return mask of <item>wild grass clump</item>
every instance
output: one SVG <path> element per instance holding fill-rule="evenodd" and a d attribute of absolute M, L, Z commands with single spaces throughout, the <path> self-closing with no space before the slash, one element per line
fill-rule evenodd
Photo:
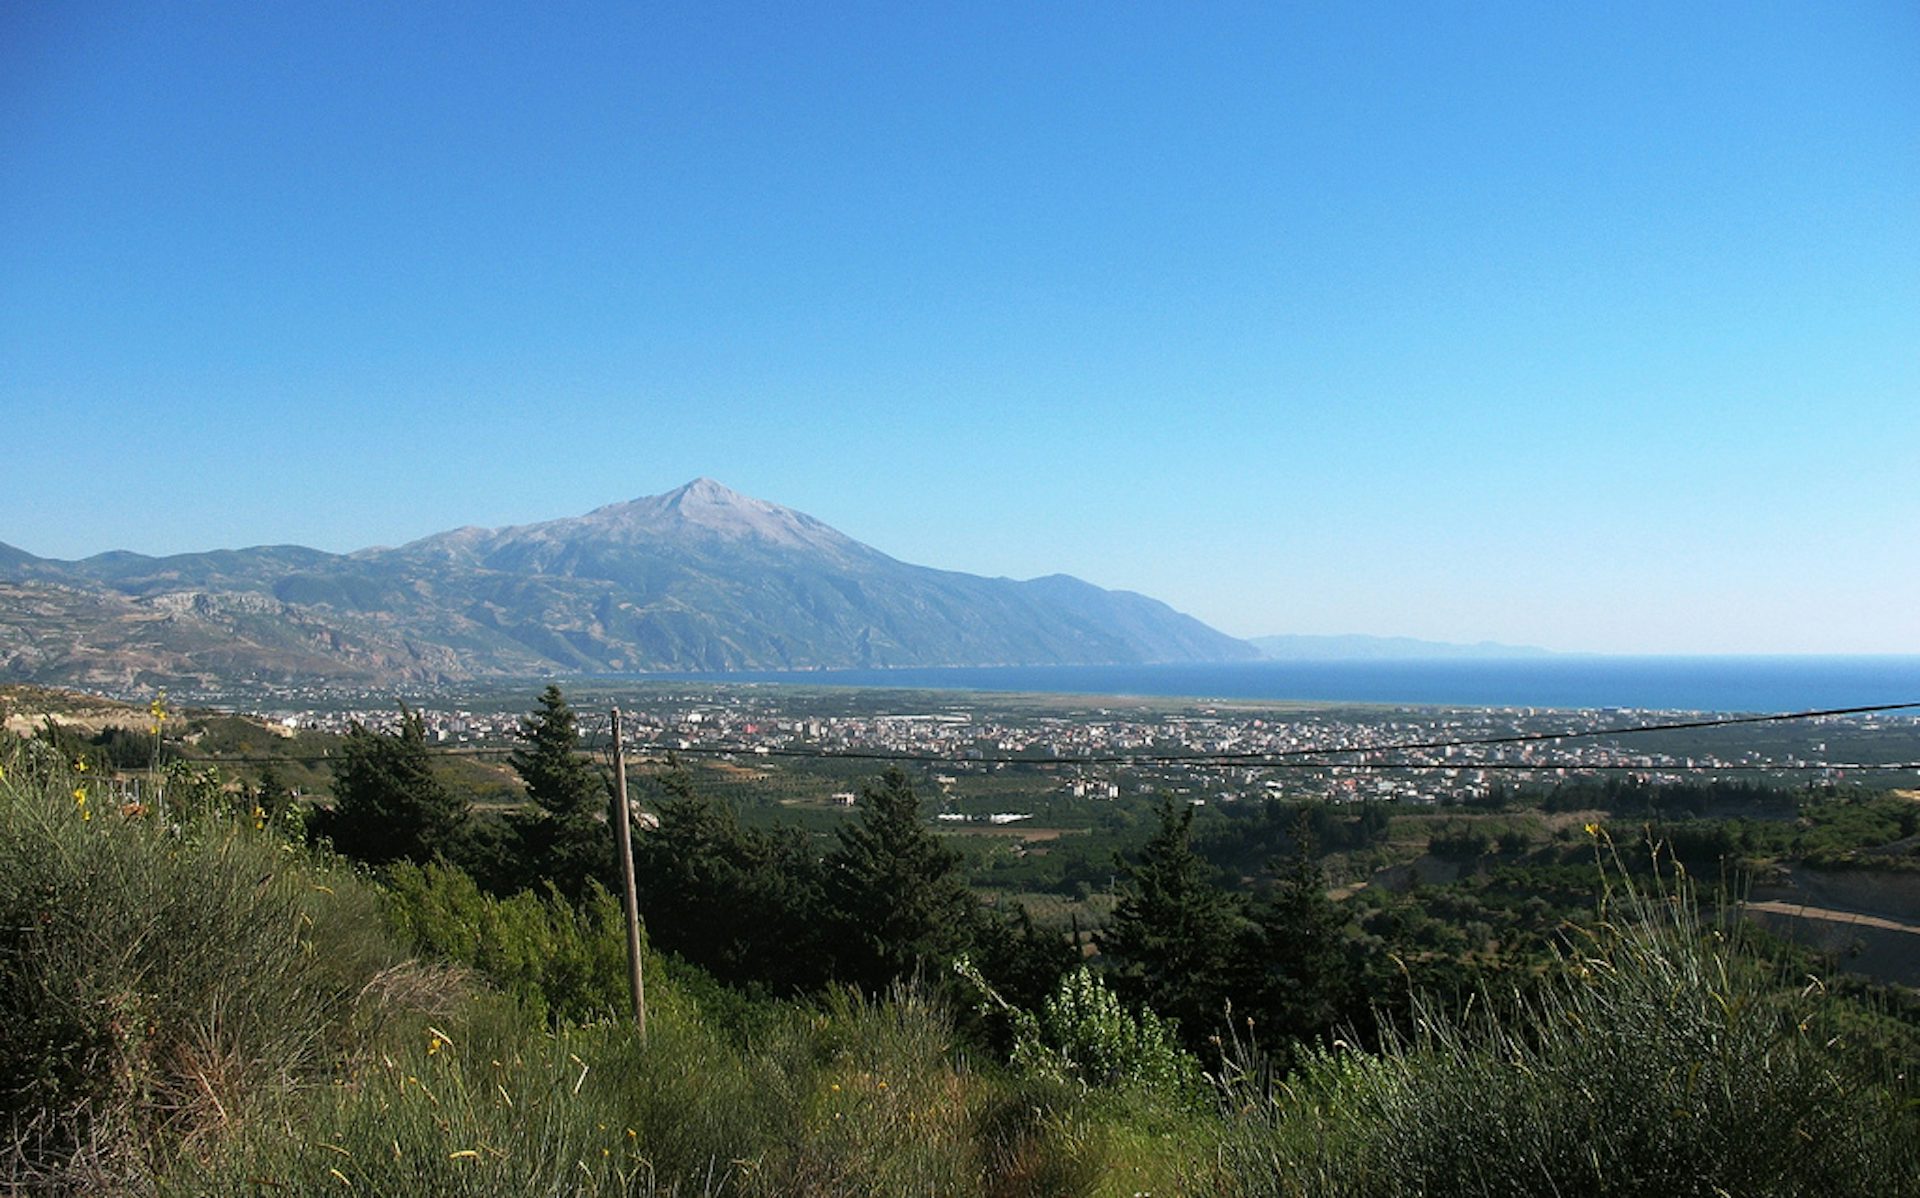
<path fill-rule="evenodd" d="M 258 1120 L 216 1160 L 181 1163 L 161 1187 L 164 1195 L 217 1195 L 374 1193 L 401 1198 L 417 1195 L 736 1195 L 744 1198 L 930 1195 L 989 1198 L 1090 1193 L 1091 1178 L 1019 1169 L 1013 1151 L 1035 1129 L 993 1104 L 1001 1089 L 952 1062 L 951 1022 L 935 1003 L 909 991 L 881 1003 L 843 992 L 815 1008 L 787 1006 L 744 1044 L 719 1037 L 702 1021 L 676 1012 L 650 1023 L 648 1040 L 615 1023 L 530 1032 L 521 1009 L 501 1002 L 473 1023 L 431 1027 L 412 1043 L 305 1100 L 288 1118 Z"/>
<path fill-rule="evenodd" d="M 1676 871 L 1646 890 L 1619 871 L 1610 871 L 1612 889 L 1600 920 L 1564 953 L 1553 978 L 1530 998 L 1486 1002 L 1458 1018 L 1418 1005 L 1410 1033 L 1390 1036 L 1378 1056 L 1341 1049 L 1317 1053 L 1271 1094 L 1229 1077 L 1223 1090 L 1239 1126 L 1222 1158 L 1230 1183 L 1240 1193 L 1284 1195 L 1876 1195 L 1920 1192 L 1920 1127 L 1902 1082 L 1861 1066 L 1837 1038 L 1832 1009 L 1818 983 L 1784 986 L 1743 952 L 1735 931 L 1703 923 L 1688 882 Z"/>
<path fill-rule="evenodd" d="M 274 1117 L 254 1119 L 210 1157 L 179 1159 L 157 1182 L 162 1197 L 280 1194 L 470 1195 L 619 1195 L 656 1193 L 625 1129 L 608 1123 L 599 1088 L 585 1087 L 595 1069 L 569 1039 L 525 1034 L 518 1012 L 507 1006 L 500 1027 L 455 1022 L 423 1028 L 416 1040 L 344 1074 L 326 1089 L 302 1095 Z"/>
<path fill-rule="evenodd" d="M 370 1043 L 396 1005 L 432 1005 L 446 999 L 447 977 L 408 965 L 383 933 L 370 888 L 344 870 L 318 867 L 248 821 L 211 815 L 174 824 L 109 800 L 94 775 L 50 756 L 44 745 L 6 737 L 0 748 L 0 1113 L 5 1149 L 0 1182 L 101 1192 L 141 1174 L 152 1156 L 202 1150 L 261 1096 L 334 1067 L 349 1046 Z"/>

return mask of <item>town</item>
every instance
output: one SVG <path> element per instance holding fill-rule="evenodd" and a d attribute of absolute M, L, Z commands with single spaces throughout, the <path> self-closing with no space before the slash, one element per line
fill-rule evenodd
<path fill-rule="evenodd" d="M 603 749 L 610 743 L 610 707 L 621 706 L 626 746 L 637 758 L 666 755 L 806 774 L 810 764 L 859 765 L 875 773 L 890 759 L 920 770 L 942 798 L 968 798 L 992 778 L 992 793 L 1093 800 L 1166 794 L 1196 805 L 1276 798 L 1440 806 L 1475 802 L 1500 787 L 1539 786 L 1582 775 L 1623 774 L 1648 783 L 1676 783 L 1708 775 L 1790 785 L 1813 783 L 1916 784 L 1920 773 L 1887 768 L 1920 760 L 1920 718 L 1900 714 L 1820 718 L 1782 723 L 1647 731 L 1646 727 L 1699 722 L 1699 713 L 1618 709 L 1471 708 L 1233 703 L 920 691 L 858 692 L 746 684 L 615 684 L 582 679 L 566 691 L 580 712 L 583 743 Z M 480 752 L 512 746 L 535 684 L 423 696 L 417 702 L 429 740 L 439 747 Z M 345 696 L 311 706 L 260 704 L 252 712 L 289 731 L 344 732 L 353 724 L 390 729 L 397 719 L 397 701 Z M 851 802 L 844 768 L 820 776 L 821 799 Z"/>

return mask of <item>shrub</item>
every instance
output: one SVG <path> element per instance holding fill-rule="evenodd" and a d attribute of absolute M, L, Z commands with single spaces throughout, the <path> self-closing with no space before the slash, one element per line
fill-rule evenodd
<path fill-rule="evenodd" d="M 224 1129 L 256 1096 L 330 1069 L 349 1046 L 365 1043 L 398 1000 L 436 999 L 444 980 L 408 967 L 382 933 L 371 890 L 346 871 L 306 863 L 293 848 L 241 819 L 209 815 L 172 824 L 103 801 L 90 773 L 71 772 L 27 743 L 0 744 L 0 1014 L 0 1128 L 6 1135 L 5 1179 L 97 1189 L 143 1168 L 137 1155 L 194 1147 Z"/>
<path fill-rule="evenodd" d="M 1901 1096 L 1853 1064 L 1832 1037 L 1834 1009 L 1817 985 L 1785 989 L 1747 957 L 1734 931 L 1703 925 L 1683 875 L 1639 890 L 1621 872 L 1601 922 L 1563 954 L 1554 978 L 1527 999 L 1480 1003 L 1465 1016 L 1446 1016 L 1429 1005 L 1417 1007 L 1411 1033 L 1390 1037 L 1380 1055 L 1322 1051 L 1270 1094 L 1251 1086 L 1249 1071 L 1224 1080 L 1223 1093 L 1241 1125 L 1227 1158 L 1238 1191 L 1251 1194 L 1408 1195 L 1648 1194 L 1857 1195 L 1916 1192 L 1920 1180 L 1920 1128 Z"/>
<path fill-rule="evenodd" d="M 525 1005 L 534 1018 L 554 1024 L 602 1019 L 628 1008 L 628 977 L 622 916 L 617 903 L 596 883 L 590 883 L 579 905 L 570 903 L 550 887 L 544 896 L 525 891 L 503 899 L 483 894 L 470 877 L 457 868 L 438 864 L 421 867 L 402 862 L 389 869 L 382 907 L 396 930 L 423 957 L 462 964 L 479 972 L 492 986 Z"/>

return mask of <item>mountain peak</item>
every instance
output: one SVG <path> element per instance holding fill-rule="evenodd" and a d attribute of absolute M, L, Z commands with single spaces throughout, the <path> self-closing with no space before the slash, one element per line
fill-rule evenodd
<path fill-rule="evenodd" d="M 673 490 L 657 496 L 635 500 L 634 504 L 653 504 L 664 510 L 684 511 L 704 509 L 752 510 L 758 508 L 785 510 L 773 504 L 742 494 L 709 477 L 701 476 Z"/>
<path fill-rule="evenodd" d="M 681 499 L 693 499 L 712 502 L 739 502 L 749 498 L 709 477 L 701 476 L 668 493 L 662 498 Z"/>
<path fill-rule="evenodd" d="M 839 558 L 872 556 L 874 552 L 804 513 L 736 491 L 704 475 L 670 491 L 600 508 L 581 520 L 603 535 L 759 544 L 766 547 L 827 553 Z"/>

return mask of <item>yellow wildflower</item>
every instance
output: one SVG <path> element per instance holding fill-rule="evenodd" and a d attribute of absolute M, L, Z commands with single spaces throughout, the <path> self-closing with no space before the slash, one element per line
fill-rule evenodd
<path fill-rule="evenodd" d="M 1584 829 L 1587 835 L 1591 837 L 1597 837 L 1600 829 L 1598 824 L 1593 822 L 1589 822 L 1584 825 Z"/>

